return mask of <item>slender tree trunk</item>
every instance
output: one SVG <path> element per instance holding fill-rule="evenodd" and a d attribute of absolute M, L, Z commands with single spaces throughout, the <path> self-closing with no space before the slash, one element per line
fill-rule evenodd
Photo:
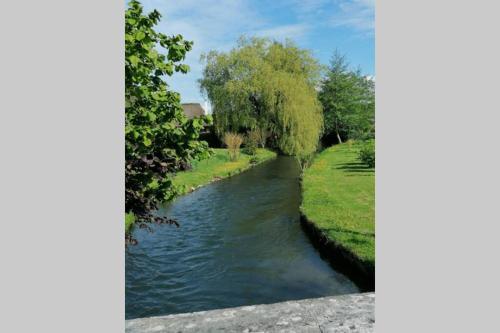
<path fill-rule="evenodd" d="M 335 124 L 336 135 L 339 143 L 340 145 L 342 142 L 342 141 L 339 134 L 339 128 L 338 119 L 336 119 Z"/>
<path fill-rule="evenodd" d="M 336 132 L 337 138 L 340 144 L 342 143 L 341 137 L 340 136 L 338 132 Z"/>

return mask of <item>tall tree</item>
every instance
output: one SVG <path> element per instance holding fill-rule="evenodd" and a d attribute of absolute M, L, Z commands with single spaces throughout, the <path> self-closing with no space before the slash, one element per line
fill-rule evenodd
<path fill-rule="evenodd" d="M 211 101 L 216 131 L 220 137 L 227 131 L 244 132 L 251 129 L 258 129 L 270 132 L 274 145 L 286 154 L 300 157 L 312 154 L 316 149 L 322 126 L 322 112 L 315 88 L 319 84 L 320 66 L 307 50 L 300 49 L 290 41 L 282 43 L 263 38 L 246 38 L 242 37 L 235 48 L 227 53 L 212 51 L 203 57 L 206 64 L 200 84 L 201 89 Z"/>
<path fill-rule="evenodd" d="M 134 0 L 129 2 L 125 15 L 125 180 L 126 184 L 125 195 L 126 212 L 134 212 L 138 221 L 148 222 L 152 219 L 151 210 L 155 209 L 158 203 L 170 198 L 175 194 L 170 175 L 194 158 L 204 158 L 210 153 L 206 142 L 198 141 L 199 131 L 209 119 L 201 119 L 187 120 L 180 103 L 180 95 L 168 89 L 165 77 L 172 76 L 174 72 L 186 73 L 190 68 L 181 62 L 192 47 L 192 42 L 185 41 L 181 35 L 167 36 L 154 30 L 154 26 L 160 21 L 160 13 L 155 10 L 145 16 L 141 4 Z"/>
<path fill-rule="evenodd" d="M 365 139 L 374 136 L 374 115 L 375 105 L 374 82 L 362 75 L 360 70 L 351 70 L 344 56 L 335 51 L 333 56 L 325 78 L 322 83 L 319 98 L 323 106 L 324 114 L 324 136 L 328 136 L 335 135 L 340 144 L 343 138 Z"/>

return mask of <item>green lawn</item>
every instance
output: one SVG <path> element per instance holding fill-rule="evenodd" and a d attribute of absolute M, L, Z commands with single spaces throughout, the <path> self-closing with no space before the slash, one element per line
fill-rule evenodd
<path fill-rule="evenodd" d="M 361 164 L 357 159 L 358 146 L 354 145 L 350 148 L 348 144 L 341 144 L 326 149 L 317 156 L 310 168 L 305 171 L 303 179 L 303 201 L 300 210 L 330 239 L 345 247 L 362 260 L 375 264 L 375 171 Z"/>
<path fill-rule="evenodd" d="M 214 180 L 222 179 L 241 172 L 251 167 L 250 161 L 252 156 L 245 154 L 241 152 L 238 160 L 233 162 L 229 160 L 227 149 L 214 149 L 215 153 L 212 157 L 206 160 L 198 161 L 194 161 L 192 170 L 182 172 L 178 172 L 174 179 L 174 184 L 181 187 L 181 194 L 187 193 L 200 186 L 205 185 Z M 275 157 L 276 157 L 276 153 L 266 149 L 257 149 L 256 157 L 256 164 Z"/>

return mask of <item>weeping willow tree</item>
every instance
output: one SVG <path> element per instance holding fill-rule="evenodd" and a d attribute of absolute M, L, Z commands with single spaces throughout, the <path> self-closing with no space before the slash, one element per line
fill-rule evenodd
<path fill-rule="evenodd" d="M 284 154 L 296 156 L 302 160 L 316 151 L 323 124 L 321 104 L 318 100 L 316 89 L 320 78 L 320 66 L 307 50 L 300 49 L 290 41 L 282 43 L 263 38 L 240 38 L 236 47 L 227 53 L 212 51 L 202 57 L 205 65 L 200 85 L 201 90 L 211 101 L 216 132 L 221 137 L 227 132 L 244 132 L 257 129 L 270 132 L 270 143 Z"/>

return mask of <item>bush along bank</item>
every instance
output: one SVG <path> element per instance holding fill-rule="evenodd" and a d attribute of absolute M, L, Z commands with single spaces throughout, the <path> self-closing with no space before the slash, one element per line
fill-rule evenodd
<path fill-rule="evenodd" d="M 375 282 L 375 177 L 375 170 L 359 160 L 359 151 L 362 145 L 356 144 L 342 144 L 331 147 L 320 153 L 314 160 L 310 167 L 304 172 L 301 185 L 302 191 L 302 203 L 300 209 L 302 226 L 322 255 L 328 259 L 334 267 L 348 276 L 364 291 L 374 290 Z"/>

